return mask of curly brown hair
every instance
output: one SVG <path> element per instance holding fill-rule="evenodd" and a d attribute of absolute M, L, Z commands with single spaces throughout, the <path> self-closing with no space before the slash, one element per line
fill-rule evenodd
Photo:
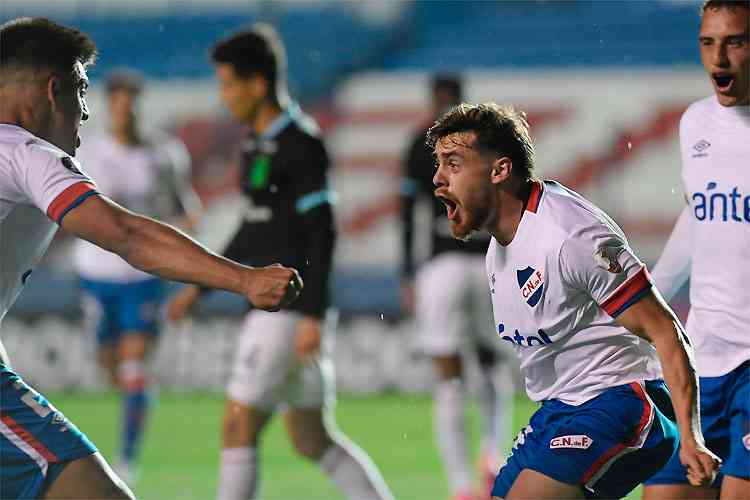
<path fill-rule="evenodd" d="M 526 179 L 533 178 L 534 158 L 535 154 L 525 114 L 509 105 L 499 105 L 495 103 L 471 104 L 464 103 L 455 107 L 437 120 L 427 133 L 427 144 L 434 151 L 437 142 L 442 138 L 455 133 L 468 132 L 475 132 L 479 151 L 483 154 L 489 154 L 505 156 L 509 157 L 513 163 L 514 171 Z"/>

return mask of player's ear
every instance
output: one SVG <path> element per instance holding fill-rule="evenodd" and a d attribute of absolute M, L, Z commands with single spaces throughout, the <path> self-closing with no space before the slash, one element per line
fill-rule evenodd
<path fill-rule="evenodd" d="M 47 98 L 49 102 L 51 109 L 54 110 L 59 106 L 59 102 L 61 98 L 62 90 L 62 82 L 59 76 L 53 74 L 48 77 L 46 88 Z"/>
<path fill-rule="evenodd" d="M 493 184 L 498 184 L 503 182 L 510 178 L 512 171 L 512 160 L 508 157 L 498 157 L 492 163 L 490 173 L 490 179 Z"/>
<path fill-rule="evenodd" d="M 250 78 L 248 82 L 252 90 L 253 94 L 258 97 L 269 96 L 269 85 L 267 80 L 259 75 L 255 76 Z"/>

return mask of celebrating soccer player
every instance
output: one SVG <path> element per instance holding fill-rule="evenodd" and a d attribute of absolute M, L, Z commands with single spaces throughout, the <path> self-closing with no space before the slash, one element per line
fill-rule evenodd
<path fill-rule="evenodd" d="M 461 105 L 442 117 L 427 133 L 436 155 L 435 195 L 444 203 L 453 236 L 464 239 L 477 229 L 491 234 L 485 269 L 492 298 L 498 342 L 508 342 L 518 352 L 529 398 L 543 403 L 519 434 L 510 457 L 497 476 L 491 495 L 500 498 L 620 498 L 661 467 L 674 452 L 678 439 L 681 444 L 680 458 L 694 484 L 708 484 L 720 462 L 704 445 L 697 410 L 697 381 L 687 336 L 676 317 L 652 286 L 648 271 L 634 253 L 619 227 L 601 210 L 576 193 L 555 182 L 539 180 L 534 173 L 534 149 L 524 116 L 511 108 L 491 104 Z M 661 377 L 670 387 L 678 431 L 667 414 L 671 412 L 670 397 Z"/>
<path fill-rule="evenodd" d="M 19 18 L 0 26 L 0 223 L 0 318 L 4 317 L 59 227 L 119 255 L 134 267 L 166 278 L 241 293 L 259 308 L 276 310 L 296 299 L 302 284 L 295 270 L 278 266 L 250 268 L 213 254 L 173 228 L 127 210 L 97 192 L 97 188 L 74 157 L 79 142 L 78 128 L 89 116 L 86 100 L 88 81 L 86 67 L 95 60 L 96 46 L 86 34 L 42 18 Z M 8 357 L 0 343 L 0 494 L 5 498 L 133 498 L 129 489 L 113 472 L 92 443 L 53 406 L 12 371 Z"/>
<path fill-rule="evenodd" d="M 723 464 L 714 484 L 696 487 L 687 481 L 685 469 L 676 456 L 646 483 L 644 499 L 691 498 L 750 499 L 750 334 L 750 170 L 750 5 L 748 1 L 709 0 L 702 5 L 699 37 L 701 59 L 715 94 L 691 104 L 680 121 L 680 148 L 682 159 L 682 181 L 687 203 L 653 272 L 654 281 L 669 300 L 690 277 L 690 310 L 686 327 L 694 343 L 697 371 L 699 375 L 701 424 L 708 446 L 722 458 Z"/>

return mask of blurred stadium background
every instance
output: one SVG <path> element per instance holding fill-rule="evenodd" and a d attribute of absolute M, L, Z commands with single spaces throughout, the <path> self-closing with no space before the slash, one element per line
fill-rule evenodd
<path fill-rule="evenodd" d="M 288 46 L 291 92 L 321 123 L 334 161 L 332 182 L 338 194 L 339 238 L 332 291 L 341 319 L 333 348 L 340 399 L 337 411 L 342 427 L 371 453 L 400 499 L 444 498 L 446 491 L 432 438 L 429 391 L 433 377 L 430 363 L 412 352 L 413 322 L 404 316 L 399 299 L 400 229 L 398 216 L 401 158 L 413 130 L 429 116 L 428 80 L 432 73 L 450 71 L 464 76 L 468 100 L 510 102 L 528 111 L 537 150 L 538 172 L 581 192 L 610 213 L 622 225 L 641 257 L 653 264 L 684 201 L 679 186 L 678 120 L 688 103 L 711 92 L 697 59 L 697 1 L 320 2 L 290 2 L 235 0 L 0 0 L 0 22 L 21 15 L 43 15 L 89 32 L 100 47 L 100 61 L 91 72 L 93 116 L 83 130 L 84 135 L 107 125 L 101 80 L 113 67 L 139 68 L 149 79 L 142 106 L 143 123 L 172 131 L 185 141 L 193 158 L 193 183 L 206 208 L 197 239 L 218 250 L 237 224 L 240 203 L 231 166 L 239 131 L 220 104 L 207 53 L 213 41 L 237 28 L 259 19 L 275 24 Z M 218 456 L 220 400 L 244 303 L 228 294 L 213 294 L 192 323 L 165 332 L 154 363 L 163 395 L 146 440 L 141 486 L 136 491 L 144 498 L 210 498 L 213 494 Z M 115 395 L 104 391 L 104 380 L 95 363 L 93 338 L 81 325 L 76 278 L 71 270 L 70 240 L 61 234 L 2 326 L 2 337 L 18 371 L 84 429 L 107 454 L 113 452 L 117 416 Z M 294 458 L 276 425 L 264 444 L 263 498 L 340 498 L 316 469 Z M 534 408 L 519 393 L 516 430 Z M 684 290 L 676 306 L 684 315 Z"/>

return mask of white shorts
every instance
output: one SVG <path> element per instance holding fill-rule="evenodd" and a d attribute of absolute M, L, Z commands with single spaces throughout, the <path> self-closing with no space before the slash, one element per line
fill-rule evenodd
<path fill-rule="evenodd" d="M 486 273 L 485 256 L 452 252 L 438 255 L 421 267 L 416 276 L 416 317 L 419 330 L 416 346 L 417 350 L 432 356 L 441 356 L 460 353 L 465 345 L 480 345 L 498 352 L 505 352 L 495 332 L 490 292 Z"/>
<path fill-rule="evenodd" d="M 240 333 L 235 361 L 227 389 L 228 397 L 237 402 L 272 413 L 281 404 L 296 408 L 320 408 L 332 402 L 334 392 L 331 362 L 321 353 L 318 360 L 308 365 L 303 365 L 297 357 L 294 346 L 297 326 L 302 317 L 301 313 L 285 311 L 270 313 L 258 310 L 253 310 L 247 314 Z"/>

